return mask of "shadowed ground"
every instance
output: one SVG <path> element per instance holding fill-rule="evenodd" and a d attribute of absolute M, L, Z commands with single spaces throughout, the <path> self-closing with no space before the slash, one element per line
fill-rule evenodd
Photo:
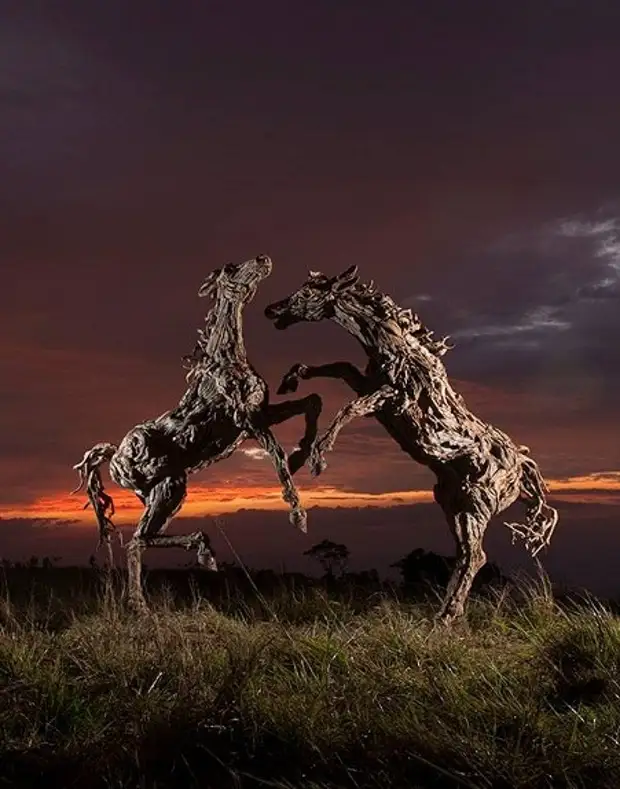
<path fill-rule="evenodd" d="M 248 786 L 413 787 L 613 787 L 620 778 L 620 622 L 596 602 L 554 602 L 548 589 L 513 589 L 473 599 L 467 621 L 450 631 L 432 626 L 436 601 L 406 599 L 398 588 L 382 585 L 373 576 L 323 584 L 296 575 L 283 580 L 269 574 L 240 582 L 240 571 L 220 574 L 151 573 L 146 577 L 153 611 L 143 619 L 130 615 L 120 597 L 123 575 L 106 587 L 105 576 L 86 570 L 7 570 L 0 607 L 0 778 L 7 786 L 148 787 Z"/>

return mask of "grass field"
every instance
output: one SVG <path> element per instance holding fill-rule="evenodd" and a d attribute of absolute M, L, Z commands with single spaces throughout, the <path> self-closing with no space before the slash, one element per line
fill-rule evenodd
<path fill-rule="evenodd" d="M 450 631 L 433 627 L 432 615 L 437 603 L 405 601 L 394 591 L 277 587 L 264 595 L 251 585 L 242 590 L 221 582 L 216 594 L 197 587 L 179 594 L 177 582 L 149 580 L 152 612 L 142 620 L 129 614 L 122 599 L 122 577 L 109 584 L 93 571 L 6 571 L 0 596 L 0 785 L 32 787 L 216 787 L 243 786 L 310 787 L 465 787 L 515 789 L 546 787 L 620 787 L 620 620 L 595 601 L 559 605 L 544 584 L 469 604 L 468 621 Z"/>

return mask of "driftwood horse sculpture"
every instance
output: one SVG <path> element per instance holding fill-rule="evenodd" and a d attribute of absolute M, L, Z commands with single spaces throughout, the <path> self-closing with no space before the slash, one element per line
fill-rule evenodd
<path fill-rule="evenodd" d="M 475 576 L 486 560 L 482 539 L 490 519 L 520 499 L 527 505 L 525 523 L 505 524 L 522 539 L 533 556 L 550 542 L 559 513 L 545 502 L 546 484 L 527 447 L 515 445 L 505 433 L 475 416 L 467 407 L 463 398 L 452 389 L 441 358 L 450 347 L 446 339 L 435 340 L 416 314 L 398 307 L 390 297 L 359 281 L 355 266 L 331 278 L 319 272 L 311 272 L 305 283 L 290 297 L 266 307 L 265 314 L 279 330 L 301 321 L 333 320 L 358 340 L 370 359 L 364 373 L 346 361 L 316 366 L 295 364 L 281 382 L 279 393 L 296 391 L 299 380 L 323 377 L 342 379 L 358 396 L 341 410 L 313 449 L 309 463 L 312 474 L 318 475 L 326 468 L 325 453 L 333 448 L 338 432 L 355 417 L 373 415 L 408 455 L 434 472 L 437 479 L 433 496 L 442 509 L 457 545 L 456 564 L 437 618 L 446 624 L 461 616 Z"/>
<path fill-rule="evenodd" d="M 261 255 L 240 264 L 230 264 L 211 273 L 199 288 L 199 296 L 214 298 L 214 305 L 205 318 L 205 326 L 192 354 L 186 358 L 188 388 L 176 407 L 154 419 L 146 421 L 132 428 L 119 445 L 99 443 L 85 453 L 82 461 L 74 466 L 80 476 L 79 490 L 86 484 L 88 497 L 97 517 L 101 542 L 109 542 L 113 525 L 109 517 L 114 513 L 113 499 L 104 491 L 99 466 L 108 460 L 111 479 L 122 487 L 133 490 L 145 508 L 132 540 L 128 545 L 129 599 L 133 607 L 142 608 L 146 605 L 141 586 L 141 554 L 146 547 L 171 547 L 196 548 L 199 563 L 215 571 L 217 567 L 207 534 L 200 532 L 184 536 L 167 536 L 162 533 L 180 508 L 186 496 L 188 475 L 227 458 L 248 438 L 254 439 L 270 456 L 283 489 L 283 498 L 290 506 L 290 521 L 305 533 L 307 515 L 301 504 L 292 476 L 307 460 L 317 433 L 322 400 L 315 394 L 296 400 L 270 404 L 268 386 L 248 360 L 243 342 L 242 311 L 254 296 L 260 282 L 272 272 L 272 260 L 267 256 Z M 306 420 L 306 429 L 297 449 L 288 457 L 271 430 L 271 426 L 303 414 Z"/>

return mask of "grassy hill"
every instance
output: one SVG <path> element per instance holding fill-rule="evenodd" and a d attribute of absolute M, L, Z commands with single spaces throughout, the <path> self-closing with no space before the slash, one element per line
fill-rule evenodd
<path fill-rule="evenodd" d="M 482 789 L 536 789 L 544 787 L 615 787 L 620 785 L 620 620 L 596 600 L 558 603 L 544 585 L 505 591 L 471 602 L 467 622 L 450 631 L 432 627 L 436 602 L 405 600 L 396 588 L 361 589 L 351 585 L 329 587 L 293 582 L 265 590 L 220 579 L 217 587 L 186 586 L 191 573 L 149 575 L 153 612 L 141 620 L 125 610 L 121 575 L 109 583 L 94 570 L 6 570 L 0 600 L 0 786 L 135 787 L 212 787 L 245 786 L 304 787 L 474 787 Z"/>

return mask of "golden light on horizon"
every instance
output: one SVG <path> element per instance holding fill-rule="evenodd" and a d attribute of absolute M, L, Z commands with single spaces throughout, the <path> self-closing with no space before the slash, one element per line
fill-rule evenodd
<path fill-rule="evenodd" d="M 282 500 L 281 489 L 275 486 L 224 486 L 216 488 L 196 485 L 188 487 L 188 496 L 178 517 L 198 517 L 230 514 L 243 510 L 268 511 L 288 509 L 288 505 Z M 303 505 L 307 508 L 318 507 L 339 508 L 389 507 L 433 501 L 432 490 L 393 491 L 380 493 L 341 490 L 330 485 L 305 489 L 299 488 Z M 610 503 L 620 504 L 620 471 L 610 471 L 601 473 L 549 480 L 550 496 L 557 500 Z M 42 496 L 30 503 L 4 508 L 1 513 L 2 518 L 59 519 L 91 524 L 95 518 L 92 509 L 83 509 L 87 496 L 81 491 L 75 495 L 65 494 Z M 134 524 L 144 508 L 132 492 L 110 485 L 108 490 L 113 497 L 116 511 L 113 521 L 120 525 Z"/>

